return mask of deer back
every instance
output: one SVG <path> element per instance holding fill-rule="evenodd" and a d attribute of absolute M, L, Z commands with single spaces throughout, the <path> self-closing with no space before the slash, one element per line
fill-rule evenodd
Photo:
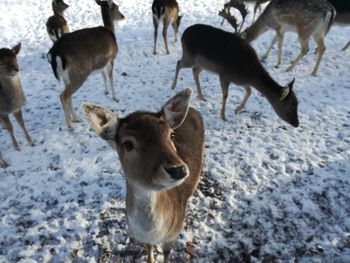
<path fill-rule="evenodd" d="M 7 114 L 20 110 L 25 103 L 25 96 L 23 92 L 20 80 L 19 73 L 19 68 L 16 56 L 20 50 L 21 44 L 19 44 L 11 49 L 5 48 L 0 49 L 0 113 Z"/>
<path fill-rule="evenodd" d="M 94 28 L 90 28 L 78 30 L 70 33 L 65 34 L 55 42 L 53 46 L 48 53 L 50 62 L 56 78 L 59 79 L 59 75 L 60 73 L 57 67 L 57 56 L 62 60 L 62 70 L 66 70 L 84 78 L 89 75 L 93 71 L 98 70 L 104 67 L 107 63 L 112 61 L 115 59 L 118 49 L 115 36 L 110 30 L 104 27 L 96 27 Z"/>

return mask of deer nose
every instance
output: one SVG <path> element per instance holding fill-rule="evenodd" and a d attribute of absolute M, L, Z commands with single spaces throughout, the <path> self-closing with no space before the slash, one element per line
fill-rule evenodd
<path fill-rule="evenodd" d="M 183 179 L 183 178 L 187 176 L 187 170 L 185 166 L 183 164 L 182 166 L 172 167 L 165 167 L 166 172 L 170 175 L 172 179 L 177 180 Z"/>
<path fill-rule="evenodd" d="M 18 72 L 19 72 L 19 67 L 15 66 L 13 69 L 13 71 Z"/>

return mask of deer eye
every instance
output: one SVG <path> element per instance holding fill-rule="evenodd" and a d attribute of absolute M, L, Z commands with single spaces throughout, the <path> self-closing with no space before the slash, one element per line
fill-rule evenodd
<path fill-rule="evenodd" d="M 175 133 L 173 131 L 170 136 L 171 140 L 174 141 L 175 137 Z"/>
<path fill-rule="evenodd" d="M 122 147 L 128 152 L 132 150 L 134 147 L 133 143 L 129 141 L 125 141 L 127 142 L 122 143 Z"/>

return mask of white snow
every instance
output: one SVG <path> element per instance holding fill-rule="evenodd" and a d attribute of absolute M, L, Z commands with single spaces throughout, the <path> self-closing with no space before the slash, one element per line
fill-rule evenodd
<path fill-rule="evenodd" d="M 222 97 L 218 76 L 205 72 L 200 75 L 206 103 L 193 96 L 192 106 L 201 112 L 206 126 L 206 169 L 199 187 L 189 204 L 186 224 L 171 254 L 173 262 L 306 262 L 350 262 L 350 73 L 350 50 L 340 51 L 349 39 L 350 28 L 334 26 L 326 37 L 326 50 L 317 78 L 310 75 L 316 61 L 315 43 L 310 41 L 310 51 L 291 73 L 284 71 L 300 51 L 295 33 L 287 33 L 283 48 L 283 65 L 276 70 L 277 52 L 275 47 L 264 65 L 275 80 L 283 85 L 296 78 L 295 91 L 299 101 L 300 127 L 295 129 L 279 119 L 265 99 L 255 89 L 242 113 L 235 115 L 234 110 L 244 95 L 244 89 L 231 85 L 226 111 L 227 123 L 219 118 Z M 56 81 L 45 56 L 52 44 L 46 32 L 45 21 L 52 14 L 50 1 L 38 0 L 15 1 L 1 0 L 0 5 L 0 47 L 11 47 L 22 41 L 22 49 L 18 56 L 23 86 L 27 99 L 23 112 L 27 128 L 36 144 L 34 148 L 26 145 L 23 133 L 12 117 L 15 133 L 21 148 L 20 152 L 15 151 L 6 129 L 0 129 L 1 150 L 3 158 L 11 165 L 5 169 L 0 168 L 0 262 L 146 262 L 145 251 L 141 245 L 128 238 L 125 211 L 125 182 L 116 153 L 90 130 L 85 120 L 77 124 L 73 133 L 67 129 L 59 98 L 64 83 Z M 195 85 L 190 68 L 181 70 L 176 91 L 170 89 L 177 61 L 182 54 L 180 41 L 175 43 L 172 31 L 169 27 L 170 55 L 166 55 L 161 33 L 158 38 L 158 55 L 153 56 L 153 30 L 150 0 L 118 0 L 118 4 L 126 20 L 115 25 L 119 49 L 114 71 L 116 92 L 120 102 L 114 102 L 109 95 L 105 95 L 102 75 L 93 75 L 74 96 L 73 104 L 81 118 L 80 103 L 85 101 L 103 105 L 124 116 L 136 110 L 158 110 L 175 93 L 190 86 L 196 95 Z M 220 25 L 222 18 L 217 15 L 225 1 L 205 0 L 178 0 L 183 16 L 180 33 L 193 23 L 206 23 L 232 31 L 228 23 Z M 92 1 L 67 1 L 70 6 L 65 13 L 71 30 L 102 24 L 99 7 Z M 268 32 L 252 43 L 260 57 L 264 53 L 273 36 L 273 32 Z M 157 252 L 156 258 L 159 262 L 163 256 Z M 250 15 L 246 22 L 252 23 Z"/>

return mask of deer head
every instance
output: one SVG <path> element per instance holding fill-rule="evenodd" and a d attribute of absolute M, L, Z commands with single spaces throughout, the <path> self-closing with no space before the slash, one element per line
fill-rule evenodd
<path fill-rule="evenodd" d="M 178 154 L 174 142 L 176 138 L 176 130 L 182 123 L 186 117 L 189 108 L 189 104 L 191 96 L 191 89 L 186 89 L 176 95 L 166 102 L 160 111 L 155 113 L 143 112 L 136 112 L 131 114 L 125 118 L 119 119 L 114 113 L 109 110 L 97 105 L 84 103 L 81 107 L 84 112 L 89 123 L 93 130 L 103 139 L 109 142 L 110 145 L 117 150 L 127 181 L 137 187 L 141 187 L 149 191 L 159 191 L 175 187 L 181 184 L 189 174 L 188 167 Z"/>
<path fill-rule="evenodd" d="M 19 70 L 19 67 L 17 61 L 16 56 L 19 52 L 21 48 L 21 42 L 10 49 L 6 48 L 4 48 L 0 49 L 0 72 L 2 76 L 7 77 L 12 77 L 18 74 Z"/>

